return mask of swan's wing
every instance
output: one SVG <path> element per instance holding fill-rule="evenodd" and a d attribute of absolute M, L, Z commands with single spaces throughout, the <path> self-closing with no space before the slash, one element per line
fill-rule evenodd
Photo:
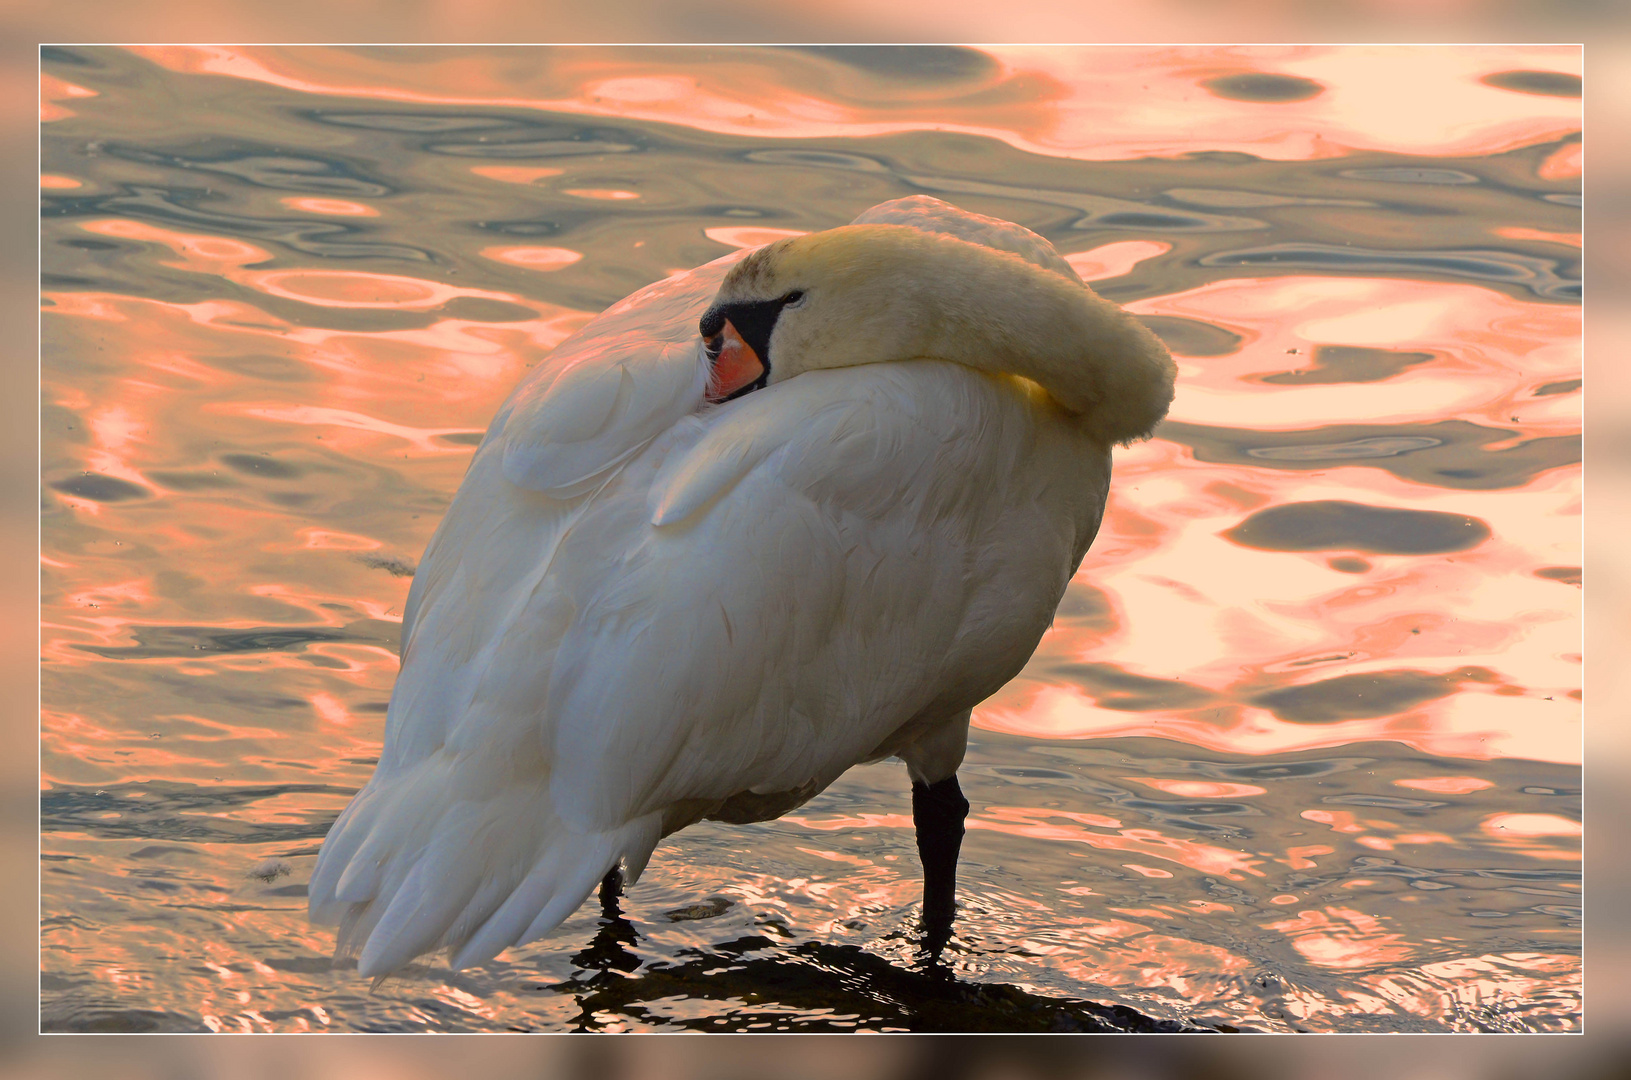
<path fill-rule="evenodd" d="M 702 405 L 708 372 L 696 325 L 730 266 L 747 253 L 739 250 L 700 267 L 654 283 L 612 306 L 563 342 L 519 383 L 491 422 L 471 469 L 494 455 L 505 479 L 521 488 L 567 501 L 589 491 L 659 434 Z M 450 565 L 436 559 L 446 528 L 439 528 L 421 561 L 404 610 L 402 640 L 406 651 L 420 607 Z"/>
<path fill-rule="evenodd" d="M 1030 400 L 1012 384 L 950 364 L 926 362 L 808 373 L 745 398 L 693 443 L 638 463 L 653 474 L 608 497 L 564 542 L 557 558 L 573 619 L 557 646 L 545 713 L 555 765 L 550 781 L 556 813 L 579 829 L 605 829 L 682 802 L 824 786 L 851 765 L 869 757 L 904 723 L 941 703 L 950 712 L 974 704 L 1019 670 L 1062 593 L 1086 524 L 1044 511 L 1031 464 L 1038 437 Z"/>
<path fill-rule="evenodd" d="M 571 616 L 553 603 L 553 553 L 619 468 L 702 403 L 707 363 L 696 347 L 697 321 L 736 254 L 657 283 L 614 306 L 560 346 L 521 384 L 498 413 L 419 565 L 403 615 L 403 666 L 389 706 L 384 749 L 374 775 L 333 826 L 322 848 L 309 890 L 313 919 L 341 923 L 341 953 L 360 947 L 364 972 L 383 973 L 440 944 L 460 945 L 498 918 L 518 936 L 538 914 L 568 914 L 609 864 L 651 849 L 657 822 L 628 824 L 606 833 L 569 835 L 549 808 L 548 767 L 539 734 L 554 642 Z"/>

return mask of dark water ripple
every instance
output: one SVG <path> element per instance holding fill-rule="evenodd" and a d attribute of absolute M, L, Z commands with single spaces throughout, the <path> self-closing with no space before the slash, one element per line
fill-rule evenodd
<path fill-rule="evenodd" d="M 424 263 L 435 259 L 428 250 L 403 244 L 364 242 L 369 230 L 364 226 L 306 219 L 269 219 L 211 211 L 207 206 L 225 203 L 225 196 L 211 188 L 128 185 L 115 194 L 79 197 L 47 197 L 42 218 L 79 218 L 117 216 L 163 225 L 202 228 L 224 235 L 278 244 L 292 251 L 323 258 L 374 258 Z"/>
<path fill-rule="evenodd" d="M 398 626 L 387 623 L 358 623 L 355 628 L 299 627 L 268 626 L 245 629 L 227 629 L 215 627 L 165 626 L 134 627 L 133 634 L 137 643 L 133 646 L 75 646 L 86 652 L 111 659 L 149 659 L 223 653 L 300 652 L 309 644 L 320 642 L 352 642 L 387 645 L 396 643 Z M 395 572 L 396 566 L 388 560 L 379 560 L 378 565 Z"/>
<path fill-rule="evenodd" d="M 161 167 L 226 177 L 259 187 L 312 194 L 342 195 L 353 198 L 378 198 L 396 193 L 390 185 L 363 174 L 357 165 L 337 157 L 293 154 L 270 145 L 241 140 L 212 139 L 174 151 L 160 151 L 113 141 L 99 143 L 98 152 L 115 158 Z"/>
<path fill-rule="evenodd" d="M 641 964 L 623 945 L 633 939 L 633 928 L 621 918 L 608 918 L 589 947 L 573 959 L 592 973 L 563 984 L 537 986 L 534 990 L 570 994 L 581 1011 L 575 1031 L 604 1029 L 608 1017 L 631 1016 L 654 1022 L 654 1026 L 702 1030 L 848 1031 L 1070 1033 L 1094 1032 L 1175 1033 L 1206 1030 L 1180 1022 L 1157 1020 L 1128 1007 L 1038 996 L 1013 986 L 961 981 L 941 966 L 912 970 L 854 946 L 803 942 L 789 948 L 780 940 L 757 935 L 721 943 L 708 952 L 695 951 L 682 962 L 646 966 L 638 979 L 624 977 Z M 665 1018 L 649 1004 L 672 998 L 735 1004 L 730 1015 Z"/>
<path fill-rule="evenodd" d="M 1220 267 L 1282 267 L 1360 273 L 1369 276 L 1429 275 L 1435 277 L 1463 278 L 1489 282 L 1519 282 L 1546 299 L 1577 300 L 1581 294 L 1578 261 L 1539 258 L 1505 250 L 1379 250 L 1354 247 L 1292 243 L 1214 253 L 1198 259 L 1200 265 Z"/>
<path fill-rule="evenodd" d="M 1579 463 L 1582 445 L 1579 436 L 1557 436 L 1512 440 L 1521 433 L 1456 419 L 1424 424 L 1341 424 L 1300 431 L 1263 431 L 1211 427 L 1168 420 L 1158 428 L 1157 436 L 1191 447 L 1198 461 L 1253 465 L 1265 468 L 1306 471 L 1326 469 L 1337 463 L 1381 469 L 1408 480 L 1437 487 L 1472 490 L 1495 490 L 1521 486 L 1549 470 Z M 1483 449 L 1491 444 L 1503 444 L 1499 450 Z"/>
<path fill-rule="evenodd" d="M 353 791 L 322 784 L 286 784 L 257 787 L 203 787 L 154 781 L 95 789 L 60 787 L 43 793 L 40 802 L 41 824 L 45 833 L 75 833 L 107 839 L 137 839 L 199 843 L 275 844 L 322 839 L 334 816 L 299 824 L 253 823 L 244 820 L 243 810 L 265 800 L 297 795 L 351 795 Z"/>

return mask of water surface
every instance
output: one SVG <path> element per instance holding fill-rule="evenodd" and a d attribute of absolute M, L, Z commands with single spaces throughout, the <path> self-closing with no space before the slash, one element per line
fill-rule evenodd
<path fill-rule="evenodd" d="M 1576 49 L 46 49 L 42 57 L 43 549 L 42 1026 L 49 1030 L 1173 1030 L 1572 1030 L 1580 1027 L 1579 51 Z M 859 767 L 790 818 L 751 826 L 699 825 L 665 841 L 615 918 L 590 903 L 549 938 L 457 975 L 426 961 L 378 989 L 330 959 L 331 931 L 305 924 L 305 884 L 326 827 L 372 770 L 394 673 L 401 611 L 414 566 L 493 411 L 526 370 L 596 312 L 647 283 L 743 246 L 844 223 L 875 202 L 921 192 L 1029 226 L 1169 341 L 1181 368 L 1177 402 L 1155 439 L 1119 453 L 1106 523 L 1031 665 L 977 712 L 962 784 L 972 804 L 956 935 L 939 965 L 924 957 L 914 930 L 921 885 L 901 764 Z"/>

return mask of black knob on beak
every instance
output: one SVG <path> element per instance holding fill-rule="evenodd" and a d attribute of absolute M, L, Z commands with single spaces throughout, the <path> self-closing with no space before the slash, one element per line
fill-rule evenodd
<path fill-rule="evenodd" d="M 719 335 L 723 328 L 726 320 L 726 315 L 720 307 L 710 307 L 703 315 L 699 323 L 699 329 L 702 337 L 707 340 L 713 340 Z"/>

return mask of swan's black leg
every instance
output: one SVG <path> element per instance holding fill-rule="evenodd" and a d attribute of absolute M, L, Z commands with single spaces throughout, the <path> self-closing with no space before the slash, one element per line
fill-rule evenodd
<path fill-rule="evenodd" d="M 620 915 L 618 900 L 622 894 L 624 879 L 622 868 L 617 866 L 607 873 L 600 884 L 599 898 L 604 914 L 608 916 Z"/>
<path fill-rule="evenodd" d="M 962 793 L 955 775 L 932 784 L 912 783 L 913 813 L 917 842 L 924 873 L 924 896 L 923 919 L 925 927 L 933 931 L 948 930 L 955 914 L 955 888 L 956 866 L 969 805 Z"/>

